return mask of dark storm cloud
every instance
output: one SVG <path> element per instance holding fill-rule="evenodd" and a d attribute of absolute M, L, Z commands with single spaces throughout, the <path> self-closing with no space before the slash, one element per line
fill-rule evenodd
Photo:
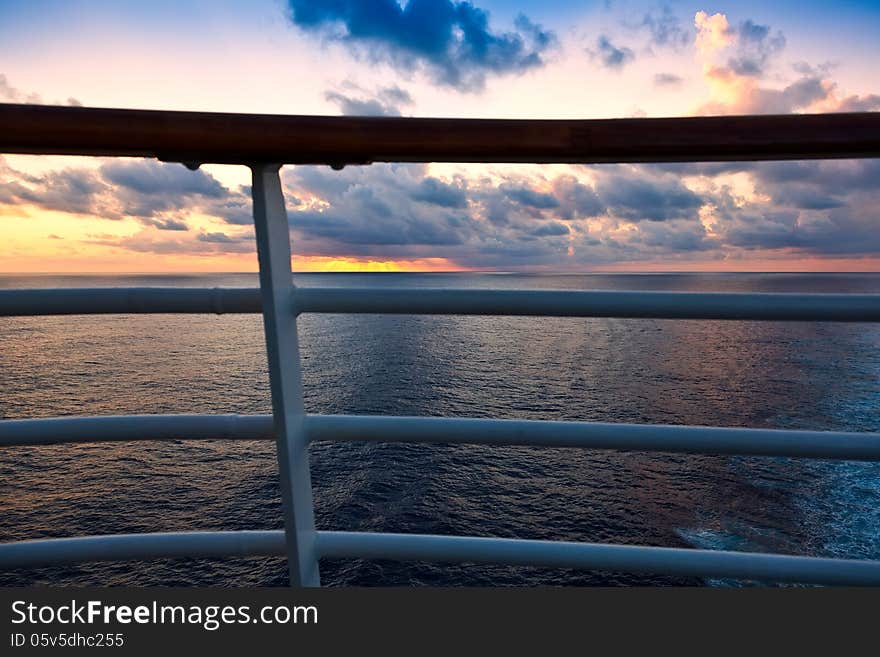
<path fill-rule="evenodd" d="M 521 15 L 516 19 L 514 31 L 499 33 L 491 31 L 488 13 L 470 2 L 447 0 L 411 0 L 402 6 L 397 0 L 289 0 L 292 22 L 301 29 L 321 34 L 327 41 L 336 41 L 351 47 L 359 54 L 364 48 L 371 59 L 390 61 L 394 65 L 410 71 L 423 65 L 437 82 L 465 91 L 481 90 L 488 74 L 516 74 L 543 66 L 545 52 L 555 44 L 555 35 Z"/>
<path fill-rule="evenodd" d="M 630 48 L 622 46 L 619 47 L 614 45 L 607 36 L 603 35 L 598 37 L 595 50 L 587 50 L 594 60 L 598 60 L 603 66 L 613 69 L 621 69 L 627 64 L 633 61 L 635 57 L 634 53 Z"/>

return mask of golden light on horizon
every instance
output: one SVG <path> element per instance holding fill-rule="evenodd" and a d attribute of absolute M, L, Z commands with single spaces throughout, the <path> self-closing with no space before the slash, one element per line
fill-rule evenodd
<path fill-rule="evenodd" d="M 301 272 L 431 272 L 468 271 L 447 258 L 429 258 L 410 260 L 375 260 L 344 256 L 293 256 L 292 261 L 292 267 L 294 271 Z"/>

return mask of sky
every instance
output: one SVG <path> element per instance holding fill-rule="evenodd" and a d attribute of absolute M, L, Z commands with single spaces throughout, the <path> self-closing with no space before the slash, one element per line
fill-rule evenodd
<path fill-rule="evenodd" d="M 425 0 L 156 0 L 145 2 L 82 0 L 0 0 L 0 102 L 291 114 L 528 118 L 599 118 L 856 111 L 880 111 L 880 2 L 799 0 L 720 2 Z M 286 166 L 282 171 L 296 271 L 880 271 L 880 159 L 826 161 L 604 165 L 373 164 L 334 171 L 328 167 Z M 256 271 L 256 267 L 248 169 L 206 164 L 196 171 L 150 159 L 0 156 L 0 272 L 173 272 Z"/>

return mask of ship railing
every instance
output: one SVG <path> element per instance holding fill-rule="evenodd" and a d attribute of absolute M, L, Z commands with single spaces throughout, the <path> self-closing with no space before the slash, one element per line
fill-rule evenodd
<path fill-rule="evenodd" d="M 0 316 L 166 313 L 261 313 L 263 317 L 273 415 L 152 415 L 0 420 L 0 448 L 66 443 L 149 440 L 265 440 L 276 446 L 285 530 L 184 532 L 67 537 L 0 543 L 0 568 L 14 569 L 93 561 L 270 556 L 286 556 L 291 586 L 320 586 L 319 559 L 345 558 L 505 564 L 757 581 L 850 585 L 880 585 L 880 561 L 632 545 L 481 537 L 316 530 L 308 449 L 316 440 L 505 445 L 873 461 L 880 460 L 880 433 L 526 420 L 307 414 L 304 405 L 296 319 L 301 313 L 385 313 L 781 321 L 880 322 L 880 294 L 827 294 L 351 288 L 296 287 L 293 281 L 288 221 L 279 174 L 281 164 L 362 165 L 381 161 L 569 163 L 705 161 L 880 157 L 880 113 L 591 120 L 516 120 L 282 116 L 36 106 L 0 104 L 0 153 L 152 157 L 196 167 L 207 162 L 250 166 L 260 286 L 254 289 L 172 288 L 20 289 L 0 290 Z"/>

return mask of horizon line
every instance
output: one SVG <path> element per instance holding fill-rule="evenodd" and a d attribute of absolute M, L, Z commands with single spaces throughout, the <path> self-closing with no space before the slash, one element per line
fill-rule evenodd
<path fill-rule="evenodd" d="M 503 275 L 629 275 L 700 274 L 880 274 L 880 270 L 739 270 L 706 270 L 634 270 L 544 271 L 495 270 L 391 271 L 292 271 L 293 275 L 344 275 L 348 274 L 369 275 L 382 275 L 421 274 L 425 275 L 442 274 Z M 19 272 L 0 272 L 0 276 L 119 276 L 123 275 L 154 276 L 167 276 L 171 275 L 186 276 L 230 275 L 259 275 L 259 271 L 120 271 L 116 272 L 88 271 L 61 271 Z"/>

